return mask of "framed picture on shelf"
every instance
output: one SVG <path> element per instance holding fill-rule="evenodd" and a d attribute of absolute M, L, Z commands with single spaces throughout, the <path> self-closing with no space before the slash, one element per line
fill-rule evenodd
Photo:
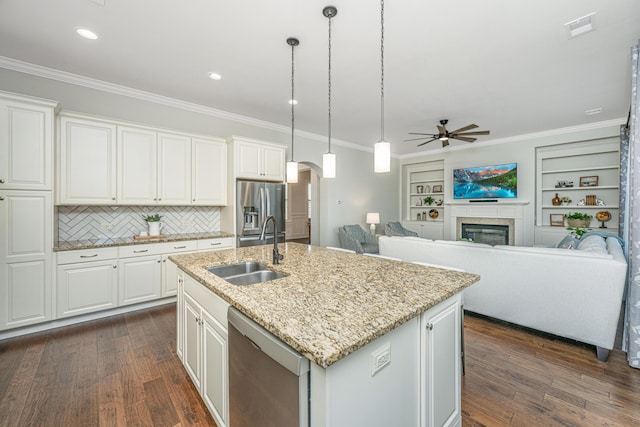
<path fill-rule="evenodd" d="M 550 214 L 550 225 L 553 226 L 564 227 L 564 214 Z"/>
<path fill-rule="evenodd" d="M 598 186 L 598 176 L 587 176 L 583 177 L 580 177 L 580 179 L 579 183 L 580 187 L 593 187 Z"/>
<path fill-rule="evenodd" d="M 441 185 L 434 185 L 432 189 L 433 193 L 442 193 L 443 191 L 443 186 Z"/>

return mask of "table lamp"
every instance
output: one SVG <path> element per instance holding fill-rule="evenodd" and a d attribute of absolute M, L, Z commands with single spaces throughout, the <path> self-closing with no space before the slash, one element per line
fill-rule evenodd
<path fill-rule="evenodd" d="M 366 218 L 366 223 L 370 224 L 370 234 L 375 236 L 376 232 L 376 224 L 380 224 L 380 217 L 379 213 L 367 213 Z"/>

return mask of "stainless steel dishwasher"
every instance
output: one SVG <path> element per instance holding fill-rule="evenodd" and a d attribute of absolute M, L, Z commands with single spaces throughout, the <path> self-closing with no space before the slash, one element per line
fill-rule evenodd
<path fill-rule="evenodd" d="M 228 311 L 229 391 L 229 427 L 249 427 L 264 426 L 285 427 L 292 426 L 309 427 L 309 379 L 310 361 L 231 306 Z"/>

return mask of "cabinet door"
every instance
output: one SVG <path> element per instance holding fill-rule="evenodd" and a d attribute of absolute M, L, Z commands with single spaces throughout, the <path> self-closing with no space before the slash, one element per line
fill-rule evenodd
<path fill-rule="evenodd" d="M 167 296 L 176 295 L 178 291 L 178 269 L 175 263 L 168 259 L 169 255 L 162 255 L 162 267 L 163 271 L 162 278 L 162 297 Z"/>
<path fill-rule="evenodd" d="M 421 364 L 421 383 L 422 393 L 421 412 L 422 426 L 447 426 L 458 425 L 461 417 L 461 373 L 460 369 L 461 359 L 461 349 L 460 345 L 461 333 L 460 301 L 459 296 L 455 296 L 423 314 L 421 320 L 422 335 Z"/>
<path fill-rule="evenodd" d="M 117 263 L 115 259 L 106 261 L 81 263 L 58 266 L 57 279 L 57 313 L 59 317 L 67 317 L 117 307 Z"/>
<path fill-rule="evenodd" d="M 227 148 L 226 143 L 222 142 L 200 139 L 192 139 L 192 204 L 197 205 L 215 205 L 222 206 L 227 205 Z"/>
<path fill-rule="evenodd" d="M 263 158 L 262 147 L 258 144 L 239 141 L 241 142 L 237 142 L 236 159 L 236 176 L 240 178 L 246 178 L 265 179 L 262 175 L 262 164 Z"/>
<path fill-rule="evenodd" d="M 227 400 L 228 394 L 228 377 L 227 372 L 228 368 L 227 355 L 227 331 L 213 317 L 203 310 L 202 313 L 202 331 L 203 335 L 202 348 L 202 395 L 205 403 L 213 415 L 218 426 L 223 427 L 227 424 L 228 404 Z"/>
<path fill-rule="evenodd" d="M 190 204 L 191 189 L 191 138 L 184 136 L 159 133 L 158 138 L 158 202 L 163 205 L 186 205 Z"/>
<path fill-rule="evenodd" d="M 6 101 L 0 100 L 0 189 L 52 190 L 52 174 L 53 108 L 43 107 L 12 101 Z"/>
<path fill-rule="evenodd" d="M 157 136 L 155 132 L 136 128 L 118 127 L 118 204 L 157 204 Z"/>
<path fill-rule="evenodd" d="M 119 305 L 126 305 L 156 299 L 161 296 L 161 256 L 147 256 L 143 257 L 120 259 L 118 266 L 119 274 L 118 278 L 119 288 Z"/>
<path fill-rule="evenodd" d="M 115 204 L 116 198 L 116 126 L 104 122 L 85 120 L 63 116 L 60 120 L 60 132 L 58 166 L 57 170 L 59 187 L 59 204 Z"/>
<path fill-rule="evenodd" d="M 177 321 L 176 332 L 176 351 L 179 358 L 184 363 L 183 351 L 184 345 L 184 326 L 185 322 L 184 315 L 184 272 L 180 269 L 176 269 L 177 290 L 176 317 Z"/>
<path fill-rule="evenodd" d="M 51 266 L 52 226 L 53 211 L 50 191 L 36 191 L 0 190 L 0 329 L 18 327 L 45 321 L 51 319 L 51 302 L 52 272 Z"/>
<path fill-rule="evenodd" d="M 183 313 L 184 325 L 184 338 L 183 359 L 184 365 L 196 388 L 199 390 L 201 389 L 201 343 L 202 335 L 200 331 L 200 307 L 186 292 L 184 295 L 184 309 Z"/>
<path fill-rule="evenodd" d="M 285 147 L 277 147 L 265 146 L 263 149 L 263 163 L 262 178 L 268 180 L 281 182 L 284 181 L 285 161 Z"/>

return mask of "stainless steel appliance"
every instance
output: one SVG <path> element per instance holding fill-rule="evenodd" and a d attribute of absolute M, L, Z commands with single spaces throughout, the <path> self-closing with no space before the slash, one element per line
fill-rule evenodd
<path fill-rule="evenodd" d="M 279 340 L 260 326 L 231 306 L 228 311 L 229 391 L 229 426 L 236 427 L 272 426 L 277 427 L 309 427 L 309 379 L 310 361 Z"/>
<path fill-rule="evenodd" d="M 252 181 L 238 180 L 236 184 L 236 201 L 237 247 L 261 245 L 273 242 L 273 223 L 267 224 L 265 241 L 259 239 L 262 225 L 270 214 L 276 218 L 279 242 L 285 242 L 285 222 L 284 218 L 285 208 L 285 184 Z"/>

